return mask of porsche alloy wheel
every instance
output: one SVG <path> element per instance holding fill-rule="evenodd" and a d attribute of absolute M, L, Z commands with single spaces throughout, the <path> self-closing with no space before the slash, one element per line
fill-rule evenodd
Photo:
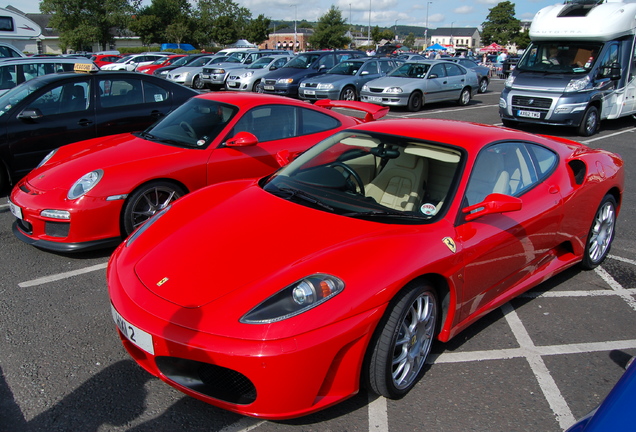
<path fill-rule="evenodd" d="M 614 237 L 616 218 L 616 201 L 612 195 L 606 195 L 600 205 L 596 213 L 588 236 L 585 250 L 581 266 L 586 269 L 592 269 L 601 264 L 608 254 Z"/>
<path fill-rule="evenodd" d="M 126 236 L 131 234 L 137 227 L 141 225 L 156 213 L 161 210 L 186 193 L 181 187 L 175 184 L 167 182 L 153 182 L 142 186 L 129 196 L 124 206 L 122 223 L 123 227 L 123 234 Z"/>
<path fill-rule="evenodd" d="M 437 327 L 439 311 L 437 296 L 433 288 L 426 283 L 407 285 L 396 297 L 391 303 L 378 327 L 370 345 L 370 351 L 368 355 L 365 373 L 369 390 L 388 398 L 398 398 L 404 396 L 417 382 L 423 373 L 426 360 L 430 351 Z"/>

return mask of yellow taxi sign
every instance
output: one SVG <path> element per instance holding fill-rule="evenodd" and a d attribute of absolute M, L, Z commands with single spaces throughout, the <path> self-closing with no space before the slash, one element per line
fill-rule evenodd
<path fill-rule="evenodd" d="M 83 72 L 87 72 L 96 71 L 97 69 L 95 65 L 91 63 L 75 63 L 74 66 L 74 71 Z"/>

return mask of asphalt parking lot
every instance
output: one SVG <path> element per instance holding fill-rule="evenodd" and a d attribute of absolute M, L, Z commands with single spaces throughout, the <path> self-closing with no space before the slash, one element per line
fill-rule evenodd
<path fill-rule="evenodd" d="M 111 317 L 105 281 L 105 270 L 110 250 L 78 255 L 51 254 L 22 243 L 11 234 L 12 218 L 4 197 L 0 197 L 0 324 L 4 331 L 0 341 L 0 431 L 218 431 L 222 432 L 333 431 L 405 432 L 410 431 L 562 431 L 596 406 L 621 376 L 626 361 L 636 352 L 636 178 L 635 119 L 629 118 L 604 122 L 599 134 L 583 140 L 567 128 L 527 127 L 530 132 L 558 135 L 621 154 L 626 163 L 626 192 L 610 257 L 603 265 L 592 271 L 568 270 L 486 316 L 447 344 L 437 343 L 425 376 L 405 398 L 396 401 L 378 398 L 363 392 L 337 406 L 300 419 L 272 422 L 238 416 L 190 398 L 147 374 L 131 360 L 122 348 Z M 426 105 L 418 114 L 393 109 L 388 117 L 450 118 L 498 125 L 497 103 L 504 81 L 494 80 L 488 92 L 477 96 L 467 107 L 451 104 Z"/>

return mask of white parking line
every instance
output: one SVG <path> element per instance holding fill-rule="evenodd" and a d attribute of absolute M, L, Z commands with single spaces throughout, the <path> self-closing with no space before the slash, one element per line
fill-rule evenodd
<path fill-rule="evenodd" d="M 368 415 L 369 417 L 369 432 L 388 432 L 389 430 L 387 408 L 387 400 L 383 397 L 377 397 L 369 393 Z"/>
<path fill-rule="evenodd" d="M 631 133 L 635 131 L 636 131 L 636 127 L 631 129 L 627 129 L 622 131 L 616 132 L 612 134 L 600 136 L 583 141 L 579 141 L 582 143 L 587 145 L 588 144 L 595 141 L 619 135 L 626 133 Z"/>
<path fill-rule="evenodd" d="M 436 114 L 443 113 L 451 111 L 453 112 L 460 111 L 472 110 L 495 107 L 499 105 L 492 104 L 494 105 L 481 105 L 464 107 L 460 108 L 444 109 L 440 109 L 432 111 L 421 111 L 408 114 L 401 113 L 395 115 L 395 118 L 406 118 L 419 115 L 426 114 L 424 115 L 432 114 Z M 387 117 L 391 116 L 392 115 L 387 115 Z"/>
<path fill-rule="evenodd" d="M 104 269 L 107 267 L 107 263 L 104 263 L 80 269 L 44 277 L 20 283 L 17 285 L 21 288 L 31 287 L 48 283 L 60 280 L 65 279 L 79 275 L 88 273 Z"/>

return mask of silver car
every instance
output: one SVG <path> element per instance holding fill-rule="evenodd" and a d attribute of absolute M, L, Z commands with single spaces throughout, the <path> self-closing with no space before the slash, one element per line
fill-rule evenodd
<path fill-rule="evenodd" d="M 247 67 L 230 71 L 225 85 L 227 90 L 248 91 L 257 92 L 262 77 L 271 71 L 280 68 L 289 61 L 292 57 L 291 55 L 268 55 L 257 60 Z"/>
<path fill-rule="evenodd" d="M 489 83 L 489 77 L 490 69 L 487 67 L 479 64 L 475 61 L 471 59 L 458 57 L 454 57 L 452 58 L 444 58 L 443 60 L 447 61 L 451 61 L 459 64 L 463 66 L 476 72 L 479 79 L 479 88 L 478 93 L 486 93 Z"/>
<path fill-rule="evenodd" d="M 430 60 L 432 61 L 409 62 L 403 64 L 384 77 L 373 80 L 363 86 L 361 92 L 361 101 L 387 106 L 405 106 L 411 111 L 419 111 L 424 104 L 443 101 L 455 101 L 460 105 L 466 105 L 477 92 L 479 87 L 479 81 L 476 73 L 457 64 L 441 60 Z"/>
<path fill-rule="evenodd" d="M 367 82 L 385 75 L 392 70 L 396 68 L 398 64 L 394 59 L 388 58 L 371 58 L 367 59 L 351 59 L 342 61 L 332 68 L 326 74 L 313 76 L 303 79 L 300 84 L 299 91 L 299 98 L 306 100 L 330 99 L 333 100 L 358 100 L 361 88 Z"/>
<path fill-rule="evenodd" d="M 211 55 L 202 57 L 187 65 L 170 71 L 166 77 L 168 80 L 197 89 L 201 89 L 205 87 L 201 77 L 202 70 L 205 65 L 224 61 L 228 56 L 217 56 Z"/>

